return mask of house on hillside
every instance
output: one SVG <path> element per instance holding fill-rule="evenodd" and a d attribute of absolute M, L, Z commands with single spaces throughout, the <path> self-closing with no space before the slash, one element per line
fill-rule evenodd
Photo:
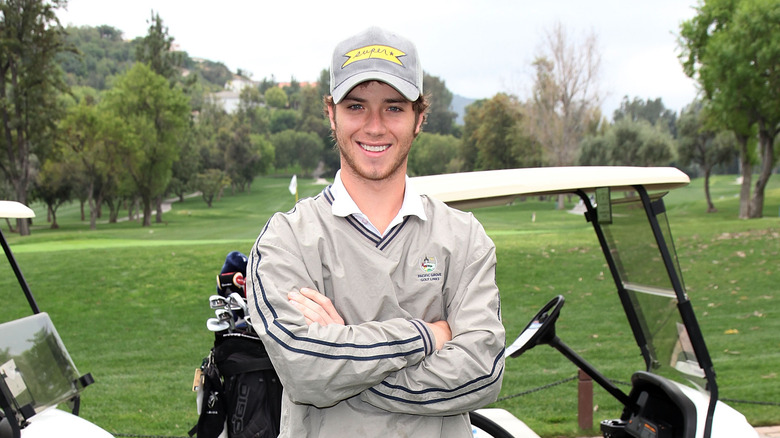
<path fill-rule="evenodd" d="M 239 104 L 241 91 L 246 87 L 259 87 L 259 82 L 251 80 L 245 77 L 238 75 L 234 75 L 230 81 L 226 82 L 224 90 L 216 93 L 212 93 L 211 97 L 214 101 L 222 106 L 226 112 L 231 113 L 235 112 Z M 319 82 L 298 82 L 299 88 L 304 88 L 317 87 Z M 283 82 L 276 85 L 283 89 L 291 86 L 291 82 Z"/>
<path fill-rule="evenodd" d="M 216 93 L 212 93 L 211 96 L 214 101 L 222 106 L 225 111 L 229 113 L 233 113 L 238 108 L 240 92 L 246 87 L 258 87 L 258 82 L 250 80 L 251 79 L 238 75 L 234 75 L 232 79 L 226 82 L 224 90 Z"/>
<path fill-rule="evenodd" d="M 222 106 L 222 107 L 227 113 L 231 113 L 235 112 L 238 107 L 240 99 L 240 93 L 230 90 L 224 90 L 216 93 L 213 93 L 210 95 L 214 102 Z"/>
<path fill-rule="evenodd" d="M 258 87 L 259 83 L 248 78 L 238 75 L 234 75 L 232 79 L 225 84 L 225 89 L 233 91 L 239 93 L 246 87 L 252 86 L 253 87 Z"/>

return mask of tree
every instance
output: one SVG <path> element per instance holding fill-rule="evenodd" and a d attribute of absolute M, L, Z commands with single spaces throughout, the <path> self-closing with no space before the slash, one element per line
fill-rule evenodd
<path fill-rule="evenodd" d="M 224 89 L 225 84 L 233 78 L 233 75 L 227 67 L 223 63 L 204 60 L 197 62 L 194 67 L 198 67 L 200 75 L 207 83 L 215 84 L 217 89 Z"/>
<path fill-rule="evenodd" d="M 198 174 L 195 183 L 196 188 L 202 193 L 202 197 L 210 209 L 213 205 L 214 197 L 218 198 L 224 188 L 230 185 L 230 178 L 221 169 L 208 169 L 203 172 Z"/>
<path fill-rule="evenodd" d="M 600 135 L 589 136 L 582 140 L 578 162 L 580 166 L 605 166 L 610 164 L 612 152 L 614 148 L 614 139 L 605 134 Z"/>
<path fill-rule="evenodd" d="M 780 53 L 780 3 L 774 0 L 706 0 L 699 6 L 695 17 L 682 23 L 680 32 L 681 60 L 686 74 L 699 82 L 714 118 L 723 126 L 734 131 L 740 145 L 743 182 L 740 198 L 740 218 L 757 218 L 762 216 L 765 188 L 776 161 L 774 143 L 780 128 L 780 71 L 777 67 Z M 761 165 L 753 196 L 749 201 L 752 167 L 748 147 L 753 130 L 757 131 Z"/>
<path fill-rule="evenodd" d="M 188 125 L 190 111 L 186 97 L 180 90 L 170 87 L 166 79 L 152 71 L 146 64 L 136 63 L 128 72 L 117 78 L 115 87 L 109 91 L 106 97 L 107 107 L 127 123 L 129 132 L 122 144 L 121 156 L 125 165 L 125 170 L 132 180 L 136 192 L 141 199 L 144 215 L 143 226 L 151 226 L 152 202 L 165 190 L 171 178 L 173 162 L 177 160 L 180 154 L 178 139 L 182 136 L 182 132 Z"/>
<path fill-rule="evenodd" d="M 447 88 L 444 81 L 437 77 L 424 73 L 423 80 L 423 91 L 431 96 L 431 103 L 424 129 L 426 132 L 447 135 L 453 133 L 453 125 L 457 115 L 451 108 L 453 94 Z"/>
<path fill-rule="evenodd" d="M 641 166 L 652 166 L 669 165 L 674 156 L 674 140 L 665 128 L 650 125 L 649 121 L 643 120 L 635 121 L 627 118 L 623 118 L 611 126 L 603 135 L 590 136 L 583 140 L 579 158 L 579 165 Z"/>
<path fill-rule="evenodd" d="M 475 140 L 474 136 L 482 121 L 481 110 L 487 99 L 482 99 L 474 102 L 466 107 L 466 111 L 464 117 L 464 124 L 458 157 L 462 164 L 462 170 L 467 171 L 475 170 L 476 166 L 478 150 L 475 144 Z"/>
<path fill-rule="evenodd" d="M 266 91 L 272 88 L 278 88 L 278 84 L 275 80 L 274 76 L 272 75 L 273 76 L 269 79 L 267 78 L 263 78 L 260 82 L 258 86 L 260 93 L 264 95 Z"/>
<path fill-rule="evenodd" d="M 732 132 L 724 132 L 718 133 L 707 126 L 706 112 L 701 101 L 696 100 L 682 111 L 677 123 L 679 136 L 678 153 L 680 163 L 684 165 L 694 164 L 700 167 L 704 173 L 704 187 L 708 213 L 717 212 L 711 198 L 709 187 L 710 177 L 714 167 L 731 160 L 736 154 L 736 140 Z"/>
<path fill-rule="evenodd" d="M 180 76 L 179 68 L 183 63 L 184 58 L 183 53 L 172 50 L 174 38 L 168 34 L 168 28 L 164 26 L 161 17 L 152 10 L 151 19 L 146 22 L 150 24 L 147 34 L 136 47 L 136 61 L 147 64 L 153 72 L 168 79 L 171 87 L 175 86 Z M 160 192 L 155 199 L 156 211 L 156 223 L 162 223 L 162 198 L 163 192 Z M 191 75 L 183 82 L 185 92 L 190 93 L 197 80 L 197 75 Z"/>
<path fill-rule="evenodd" d="M 251 122 L 256 116 L 256 110 L 262 107 L 264 100 L 264 96 L 260 93 L 258 88 L 251 86 L 244 86 L 239 93 L 239 102 L 236 113 L 240 119 L 249 119 Z"/>
<path fill-rule="evenodd" d="M 276 169 L 283 169 L 297 166 L 304 172 L 310 172 L 316 167 L 319 160 L 322 144 L 320 139 L 316 134 L 312 133 L 298 132 L 294 130 L 287 130 L 274 134 L 270 137 L 270 141 L 273 145 L 275 153 Z"/>
<path fill-rule="evenodd" d="M 99 210 L 105 196 L 117 187 L 117 178 L 121 165 L 118 161 L 118 146 L 125 134 L 124 129 L 126 125 L 111 112 L 102 110 L 85 98 L 77 105 L 70 107 L 60 126 L 61 135 L 59 151 L 63 162 L 68 164 L 82 176 L 87 202 L 90 212 L 90 229 L 95 230 Z"/>
<path fill-rule="evenodd" d="M 272 170 L 275 162 L 275 150 L 274 146 L 264 134 L 250 134 L 250 138 L 252 153 L 258 155 L 258 159 L 253 164 L 252 168 L 246 168 L 245 171 L 250 184 L 253 178 L 258 175 L 262 175 L 266 174 Z"/>
<path fill-rule="evenodd" d="M 503 169 L 507 168 L 537 166 L 540 164 L 541 154 L 537 144 L 527 136 L 524 130 L 523 117 L 520 104 L 515 96 L 500 93 L 490 99 L 482 101 L 477 105 L 469 108 L 466 116 L 463 139 L 463 146 L 461 158 L 466 166 L 473 161 L 473 170 Z"/>
<path fill-rule="evenodd" d="M 128 69 L 133 64 L 133 44 L 123 40 L 121 31 L 110 26 L 104 25 L 95 27 L 86 26 L 80 27 L 68 26 L 65 30 L 67 35 L 65 40 L 76 49 L 76 53 L 65 52 L 58 57 L 59 63 L 65 74 L 65 79 L 70 86 L 87 86 L 100 90 L 108 88 L 110 77 Z"/>
<path fill-rule="evenodd" d="M 58 161 L 48 161 L 43 164 L 34 187 L 34 191 L 35 197 L 41 200 L 47 207 L 48 213 L 52 220 L 51 228 L 55 229 L 59 228 L 56 217 L 57 209 L 64 203 L 70 200 L 76 173 L 66 163 Z"/>
<path fill-rule="evenodd" d="M 196 144 L 193 129 L 188 129 L 183 133 L 183 137 L 179 140 L 181 153 L 178 160 L 173 163 L 172 176 L 169 186 L 169 192 L 173 193 L 178 196 L 180 202 L 184 202 L 184 196 L 188 190 L 192 189 L 192 184 L 200 168 L 201 163 Z"/>
<path fill-rule="evenodd" d="M 623 119 L 613 125 L 609 132 L 613 139 L 614 146 L 611 151 L 609 165 L 620 166 L 665 166 L 670 164 L 674 157 L 674 141 L 670 134 L 663 128 L 655 127 L 645 120 L 634 121 Z"/>
<path fill-rule="evenodd" d="M 218 140 L 225 153 L 225 174 L 230 178 L 232 187 L 240 190 L 251 189 L 251 183 L 260 172 L 265 171 L 272 165 L 274 159 L 273 148 L 263 135 L 251 135 L 249 124 L 237 122 L 230 129 L 222 129 L 218 136 Z"/>
<path fill-rule="evenodd" d="M 59 0 L 45 1 L 37 0 L 0 0 L 0 151 L 0 171 L 13 188 L 14 199 L 26 205 L 34 179 L 36 160 L 44 161 L 49 149 L 53 147 L 56 122 L 60 118 L 62 110 L 57 100 L 58 94 L 67 89 L 56 61 L 57 55 L 67 50 L 64 41 L 64 32 L 54 11 L 66 2 Z M 20 235 L 29 235 L 28 220 L 17 220 Z"/>
<path fill-rule="evenodd" d="M 172 50 L 174 38 L 168 35 L 168 28 L 164 25 L 160 16 L 152 11 L 150 20 L 148 21 L 149 25 L 148 33 L 136 47 L 135 60 L 139 62 L 148 64 L 155 73 L 172 81 L 179 75 L 178 67 L 180 67 L 183 61 L 182 53 L 178 52 Z"/>
<path fill-rule="evenodd" d="M 321 138 L 323 145 L 329 144 L 330 136 L 330 125 L 328 120 L 323 111 L 323 96 L 320 92 L 319 87 L 310 86 L 302 89 L 300 93 L 301 102 L 300 105 L 300 122 L 297 128 L 301 131 L 314 132 Z M 321 159 L 325 160 L 324 155 Z"/>
<path fill-rule="evenodd" d="M 167 31 L 160 20 L 160 27 L 156 26 L 154 14 L 152 20 L 147 20 L 153 33 L 127 41 L 123 39 L 121 30 L 105 25 L 95 27 L 87 26 L 68 26 L 65 30 L 67 34 L 66 42 L 79 52 L 74 54 L 65 53 L 57 58 L 66 75 L 65 80 L 71 86 L 84 85 L 100 90 L 110 89 L 112 77 L 128 70 L 137 59 L 141 62 L 155 63 L 150 59 L 152 51 L 146 41 L 156 39 L 161 42 L 156 47 L 165 47 L 167 38 L 173 48 L 173 39 L 167 36 Z M 199 108 L 202 101 L 201 93 L 223 90 L 226 83 L 233 78 L 233 73 L 222 63 L 199 59 L 195 60 L 189 57 L 186 52 L 157 51 L 155 56 L 170 57 L 176 69 L 169 70 L 174 74 L 171 78 L 185 83 L 195 108 Z M 189 74 L 185 77 L 181 77 L 185 68 Z"/>
<path fill-rule="evenodd" d="M 314 118 L 320 120 L 325 120 L 326 118 L 323 111 L 323 96 L 320 92 L 318 87 L 310 86 L 300 89 L 300 99 L 299 108 L 301 119 Z"/>
<path fill-rule="evenodd" d="M 195 124 L 193 128 L 193 133 L 196 152 L 199 158 L 199 172 L 205 169 L 215 168 L 216 169 L 224 169 L 225 165 L 224 160 L 224 150 L 220 151 L 217 145 L 217 137 L 221 129 L 232 124 L 231 118 L 220 105 L 213 102 L 207 102 L 198 116 Z"/>
<path fill-rule="evenodd" d="M 264 99 L 267 105 L 270 107 L 278 109 L 286 108 L 288 104 L 288 96 L 281 88 L 277 87 L 273 87 L 266 90 L 264 94 Z"/>
<path fill-rule="evenodd" d="M 409 154 L 408 163 L 409 174 L 413 176 L 431 175 L 456 172 L 460 170 L 460 166 L 461 162 L 458 158 L 459 145 L 460 140 L 451 135 L 445 135 L 421 132 L 415 140 Z"/>
<path fill-rule="evenodd" d="M 613 120 L 615 122 L 627 118 L 634 121 L 645 120 L 654 126 L 659 125 L 666 129 L 671 133 L 673 137 L 676 137 L 676 115 L 674 111 L 665 108 L 661 98 L 657 98 L 653 100 L 647 99 L 646 101 L 637 97 L 630 101 L 628 100 L 628 96 L 624 96 L 621 103 L 620 107 L 613 112 Z"/>
<path fill-rule="evenodd" d="M 555 166 L 564 166 L 573 164 L 577 158 L 579 145 L 592 119 L 600 119 L 599 105 L 602 99 L 597 83 L 600 67 L 600 56 L 597 50 L 597 40 L 595 34 L 586 35 L 580 46 L 570 39 L 562 25 L 557 23 L 551 31 L 546 32 L 544 45 L 533 64 L 536 72 L 531 101 L 527 109 L 527 125 L 532 136 L 543 147 L 545 163 Z"/>
<path fill-rule="evenodd" d="M 288 130 L 296 129 L 301 121 L 301 116 L 300 112 L 290 109 L 277 109 L 272 111 L 270 117 L 270 124 L 269 129 L 271 134 L 273 134 Z"/>
<path fill-rule="evenodd" d="M 300 83 L 293 77 L 292 77 L 289 84 L 282 87 L 283 91 L 287 94 L 289 107 L 297 110 L 299 108 L 300 100 L 300 93 L 301 87 Z"/>
<path fill-rule="evenodd" d="M 317 85 L 318 94 L 321 96 L 330 95 L 330 68 L 321 69 Z"/>

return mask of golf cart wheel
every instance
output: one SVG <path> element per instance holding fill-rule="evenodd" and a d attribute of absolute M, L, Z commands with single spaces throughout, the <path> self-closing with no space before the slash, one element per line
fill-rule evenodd
<path fill-rule="evenodd" d="M 469 413 L 471 425 L 479 429 L 494 438 L 514 438 L 512 434 L 511 434 L 499 425 L 485 416 L 473 411 Z"/>

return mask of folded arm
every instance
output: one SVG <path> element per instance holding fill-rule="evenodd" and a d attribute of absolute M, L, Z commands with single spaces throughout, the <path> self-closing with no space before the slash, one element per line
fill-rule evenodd
<path fill-rule="evenodd" d="M 282 248 L 265 246 L 261 251 L 256 247 L 249 255 L 247 295 L 252 323 L 262 340 L 289 397 L 295 402 L 327 407 L 358 394 L 384 380 L 389 374 L 419 362 L 435 350 L 434 332 L 423 321 L 396 318 L 381 322 L 368 322 L 356 325 L 326 324 L 311 324 L 295 304 L 288 299 L 289 292 L 296 290 L 294 285 L 312 284 L 311 278 L 304 278 L 299 270 L 290 266 L 300 266 L 300 261 Z M 270 259 L 274 259 L 273 265 L 265 263 Z"/>
<path fill-rule="evenodd" d="M 360 395 L 362 400 L 372 405 L 392 412 L 427 415 L 453 415 L 480 408 L 496 400 L 501 388 L 504 365 L 505 332 L 500 315 L 500 297 L 495 281 L 495 248 L 488 242 L 469 249 L 476 258 L 459 272 L 450 274 L 455 277 L 445 293 L 449 298 L 447 305 L 447 320 L 453 337 L 444 346 L 419 362 L 392 373 L 380 383 Z"/>

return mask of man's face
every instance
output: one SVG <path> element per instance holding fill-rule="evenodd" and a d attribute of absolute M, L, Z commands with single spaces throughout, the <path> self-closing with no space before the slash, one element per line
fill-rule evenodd
<path fill-rule="evenodd" d="M 331 127 L 335 135 L 340 152 L 342 173 L 350 174 L 345 176 L 374 181 L 405 174 L 408 154 L 413 140 L 420 130 L 423 118 L 415 116 L 412 103 L 390 86 L 380 81 L 370 81 L 357 86 L 337 105 L 328 108 Z"/>

